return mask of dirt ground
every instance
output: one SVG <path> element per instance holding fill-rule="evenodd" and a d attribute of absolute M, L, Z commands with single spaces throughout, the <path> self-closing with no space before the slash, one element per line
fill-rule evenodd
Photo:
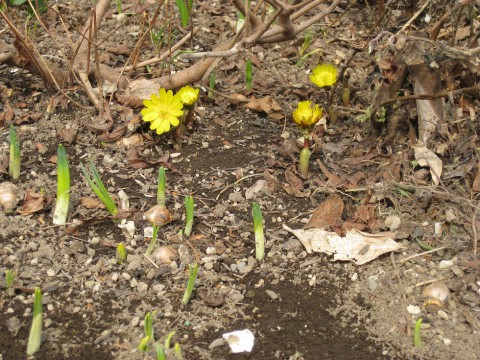
<path fill-rule="evenodd" d="M 397 32 L 408 20 L 402 1 L 370 32 L 377 18 L 374 4 L 345 2 L 333 13 L 312 28 L 314 53 L 300 61 L 299 53 L 303 40 L 251 48 L 254 70 L 253 90 L 245 91 L 245 55 L 223 58 L 215 68 L 217 92 L 231 95 L 209 97 L 202 87 L 193 125 L 178 147 L 171 134 L 158 136 L 137 121 L 140 109 L 126 109 L 113 102 L 111 108 L 115 129 L 127 124 L 127 131 L 113 140 L 89 126 L 97 121 L 97 112 L 69 104 L 56 107 L 53 114 L 45 114 L 50 97 L 40 79 L 23 70 L 0 65 L 0 87 L 12 91 L 8 99 L 22 152 L 22 169 L 19 184 L 20 200 L 13 215 L 0 214 L 0 360 L 24 359 L 33 309 L 32 289 L 41 287 L 43 294 L 43 342 L 35 359 L 153 359 L 154 351 L 144 354 L 136 348 L 144 335 L 143 320 L 148 311 L 156 311 L 154 325 L 155 339 L 161 342 L 174 330 L 173 343 L 178 342 L 186 359 L 480 359 L 480 263 L 473 250 L 480 224 L 476 219 L 478 168 L 478 95 L 464 95 L 474 112 L 455 120 L 448 118 L 435 140 L 444 171 L 439 186 L 434 185 L 428 167 L 416 163 L 410 135 L 415 127 L 415 101 L 399 103 L 411 116 L 395 125 L 393 142 L 384 143 L 389 130 L 377 131 L 358 118 L 374 100 L 380 77 L 376 54 L 368 54 L 368 43 L 383 30 Z M 320 253 L 308 253 L 302 243 L 283 227 L 302 229 L 319 205 L 336 194 L 345 207 L 337 223 L 329 229 L 341 233 L 347 224 L 370 234 L 392 230 L 401 250 L 384 254 L 361 266 Z M 308 80 L 309 71 L 321 62 L 343 65 L 350 59 L 348 84 L 352 103 L 343 107 L 340 85 L 333 100 L 339 106 L 337 123 L 317 127 L 309 179 L 302 179 L 296 170 L 301 134 L 290 116 L 299 101 L 313 99 L 325 106 L 326 95 Z M 169 263 L 143 256 L 150 240 L 149 226 L 143 219 L 143 211 L 156 204 L 158 167 L 167 167 L 167 206 L 175 220 L 160 230 L 157 246 L 169 246 L 176 254 Z M 216 39 L 230 33 L 237 14 L 229 2 L 198 2 L 194 23 L 200 26 L 192 45 L 208 51 Z M 131 210 L 126 219 L 135 223 L 133 234 L 126 234 L 98 203 L 80 171 L 88 159 L 94 161 L 110 193 L 126 192 Z M 51 225 L 56 188 L 56 153 L 59 142 L 66 146 L 72 179 L 70 212 L 67 227 Z M 118 44 L 132 46 L 137 39 L 139 18 L 111 33 L 119 25 L 113 16 L 117 7 L 113 3 L 103 26 L 105 64 L 122 64 L 128 55 L 112 51 Z M 251 207 L 254 201 L 260 204 L 265 220 L 266 256 L 263 262 L 256 262 Z M 221 334 L 249 328 L 256 337 L 252 353 L 232 354 Z M 442 281 L 452 293 L 447 306 L 425 306 L 422 291 L 426 285 Z M 57 7 L 73 28 L 85 22 L 89 4 L 77 1 Z M 195 218 L 192 237 L 182 240 L 177 234 L 184 226 L 184 198 L 191 194 L 195 201 Z M 0 179 L 8 182 L 9 123 L 2 123 Z M 188 277 L 188 264 L 199 263 L 199 273 L 191 302 L 185 307 L 180 306 Z M 411 25 L 419 31 L 425 28 L 425 14 L 437 20 L 444 10 L 435 2 Z M 413 330 L 416 319 L 422 318 L 422 347 L 414 348 Z M 37 210 L 30 212 L 24 207 L 28 193 L 41 197 Z M 129 257 L 122 265 L 116 262 L 116 245 L 124 242 Z M 15 284 L 7 291 L 3 274 L 7 268 L 16 271 Z M 480 80 L 464 71 L 455 78 L 457 86 Z M 39 27 L 37 35 L 39 47 L 48 53 L 48 39 Z M 418 242 L 438 250 L 405 261 L 406 257 L 424 252 Z M 86 106 L 89 102 L 80 89 L 70 89 L 73 96 Z M 406 78 L 402 91 L 411 92 L 413 79 Z M 147 41 L 143 54 L 147 59 L 153 50 Z M 125 12 L 138 3 L 124 1 Z M 0 35 L 5 41 L 12 42 L 6 29 Z M 188 66 L 189 61 L 176 60 L 176 67 Z M 459 16 L 458 27 L 468 27 Z M 264 100 L 261 106 L 248 100 Z M 132 76 L 149 76 L 140 71 Z"/>

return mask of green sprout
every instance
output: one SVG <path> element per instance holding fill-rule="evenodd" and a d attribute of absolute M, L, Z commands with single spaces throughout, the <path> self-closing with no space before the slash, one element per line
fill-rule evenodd
<path fill-rule="evenodd" d="M 157 225 L 153 225 L 153 231 L 151 240 L 147 249 L 145 253 L 146 256 L 150 256 L 152 253 L 155 247 L 158 236 L 158 232 L 160 227 Z"/>
<path fill-rule="evenodd" d="M 36 287 L 34 297 L 34 310 L 32 324 L 30 331 L 27 348 L 27 355 L 32 355 L 36 353 L 39 349 L 41 344 L 42 324 L 42 294 L 40 288 Z"/>
<path fill-rule="evenodd" d="M 53 217 L 53 224 L 58 225 L 63 225 L 66 223 L 68 212 L 70 197 L 70 171 L 66 153 L 65 148 L 59 143 L 57 151 L 57 196 L 55 209 Z"/>
<path fill-rule="evenodd" d="M 161 344 L 157 344 L 156 349 L 156 359 L 159 360 L 165 360 L 167 359 L 165 349 Z"/>
<path fill-rule="evenodd" d="M 87 170 L 83 164 L 81 165 L 82 171 L 89 185 L 98 197 L 104 204 L 106 206 L 107 210 L 112 216 L 116 216 L 118 214 L 118 210 L 116 205 L 112 198 L 105 187 L 103 183 L 93 162 L 89 160 L 90 170 L 93 176 L 93 180 L 90 176 Z"/>
<path fill-rule="evenodd" d="M 170 346 L 171 340 L 175 334 L 175 331 L 173 331 L 169 333 L 166 338 L 164 343 L 164 347 L 166 350 L 170 349 Z"/>
<path fill-rule="evenodd" d="M 251 59 L 247 59 L 246 64 L 246 89 L 247 91 L 251 91 L 252 87 L 253 77 L 253 68 Z"/>
<path fill-rule="evenodd" d="M 126 250 L 122 242 L 121 242 L 117 245 L 116 252 L 116 256 L 118 264 L 122 264 L 126 259 L 127 255 Z"/>
<path fill-rule="evenodd" d="M 117 8 L 117 13 L 118 15 L 122 14 L 123 10 L 122 8 L 122 4 L 121 0 L 116 0 Z"/>
<path fill-rule="evenodd" d="M 21 159 L 20 148 L 17 136 L 12 124 L 9 131 L 10 150 L 9 167 L 9 174 L 14 182 L 18 181 L 20 174 L 20 169 Z"/>
<path fill-rule="evenodd" d="M 216 80 L 215 77 L 216 77 L 214 72 L 213 71 L 210 75 L 209 80 L 209 89 L 212 89 L 208 91 L 208 98 L 213 99 L 214 97 L 215 84 Z"/>
<path fill-rule="evenodd" d="M 176 3 L 180 14 L 181 20 L 181 24 L 183 28 L 186 28 L 188 25 L 191 10 L 193 6 L 193 0 L 187 0 L 187 4 L 184 0 L 176 0 Z"/>
<path fill-rule="evenodd" d="M 138 349 L 143 352 L 145 352 L 149 351 L 149 348 L 148 344 L 155 341 L 154 338 L 153 322 L 156 311 L 152 312 L 154 313 L 148 312 L 146 315 L 144 321 L 144 328 L 145 336 L 140 342 L 138 346 Z"/>
<path fill-rule="evenodd" d="M 193 290 L 194 285 L 197 277 L 198 269 L 198 264 L 196 263 L 192 266 L 190 263 L 189 268 L 189 277 L 187 286 L 186 290 L 182 299 L 182 305 L 185 306 L 188 304 L 191 298 Z"/>
<path fill-rule="evenodd" d="M 183 360 L 183 356 L 180 345 L 179 343 L 175 343 L 173 350 L 174 350 L 175 357 L 179 360 Z"/>
<path fill-rule="evenodd" d="M 254 227 L 255 245 L 256 255 L 256 259 L 261 262 L 264 258 L 265 240 L 264 236 L 263 219 L 261 209 L 258 203 L 254 202 L 252 206 L 252 212 Z"/>
<path fill-rule="evenodd" d="M 185 236 L 190 237 L 192 230 L 194 215 L 194 202 L 193 198 L 190 194 L 188 197 L 187 195 L 185 199 L 186 219 L 186 225 L 184 231 Z"/>
<path fill-rule="evenodd" d="M 415 348 L 419 348 L 422 346 L 421 333 L 421 328 L 422 318 L 419 318 L 416 322 L 414 328 L 414 332 L 413 336 L 414 340 L 414 344 Z"/>
<path fill-rule="evenodd" d="M 301 48 L 299 52 L 300 57 L 302 57 L 308 49 L 312 43 L 314 39 L 312 33 L 309 31 L 307 31 L 305 35 L 304 40 L 302 44 Z"/>
<path fill-rule="evenodd" d="M 159 170 L 158 177 L 157 198 L 157 204 L 165 206 L 165 201 L 166 181 L 166 176 L 165 169 L 162 165 Z"/>
<path fill-rule="evenodd" d="M 8 269 L 5 270 L 6 287 L 6 291 L 11 287 L 14 281 L 15 275 L 15 274 L 14 270 Z"/>

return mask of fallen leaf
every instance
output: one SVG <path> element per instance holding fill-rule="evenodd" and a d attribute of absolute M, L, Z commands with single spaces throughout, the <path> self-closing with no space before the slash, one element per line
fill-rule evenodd
<path fill-rule="evenodd" d="M 337 187 L 339 187 L 343 185 L 343 183 L 342 179 L 338 175 L 331 172 L 326 168 L 320 160 L 321 159 L 317 159 L 317 162 L 324 175 L 327 177 L 332 186 Z"/>
<path fill-rule="evenodd" d="M 88 197 L 81 197 L 80 200 L 80 202 L 85 208 L 90 209 L 103 209 L 106 207 L 105 206 L 102 201 L 96 198 Z"/>
<path fill-rule="evenodd" d="M 23 215 L 29 215 L 36 212 L 40 211 L 44 209 L 45 201 L 45 196 L 42 194 L 36 193 L 29 189 L 28 190 L 27 188 L 21 211 L 19 209 L 19 213 Z"/>
<path fill-rule="evenodd" d="M 286 169 L 285 172 L 285 178 L 287 182 L 290 186 L 299 190 L 302 190 L 304 186 L 304 184 L 302 180 L 297 176 L 289 169 Z"/>
<path fill-rule="evenodd" d="M 384 253 L 395 251 L 403 248 L 401 244 L 397 243 L 393 240 L 393 233 L 388 232 L 373 234 L 364 233 L 353 229 L 348 231 L 344 237 L 340 236 L 333 232 L 329 232 L 323 229 L 307 229 L 309 230 L 299 229 L 293 230 L 284 224 L 283 228 L 297 237 L 306 249 L 307 253 L 318 252 L 325 253 L 334 257 L 334 261 L 351 261 L 358 265 L 368 263 Z"/>
<path fill-rule="evenodd" d="M 304 229 L 317 228 L 325 228 L 333 225 L 340 221 L 341 221 L 341 216 L 344 208 L 344 204 L 342 199 L 338 194 L 334 194 L 329 197 L 316 208 L 313 213 L 308 223 L 304 227 Z"/>
<path fill-rule="evenodd" d="M 283 118 L 284 116 L 282 108 L 279 105 L 272 97 L 268 96 L 258 99 L 254 99 L 249 102 L 244 106 L 248 109 L 258 112 L 264 112 L 270 117 L 277 120 Z"/>
<path fill-rule="evenodd" d="M 430 173 L 433 181 L 435 185 L 438 185 L 442 174 L 443 166 L 442 162 L 431 150 L 427 149 L 425 145 L 421 141 L 416 145 L 412 145 L 414 151 L 415 157 L 418 162 L 420 166 L 424 167 L 428 166 L 430 169 Z"/>

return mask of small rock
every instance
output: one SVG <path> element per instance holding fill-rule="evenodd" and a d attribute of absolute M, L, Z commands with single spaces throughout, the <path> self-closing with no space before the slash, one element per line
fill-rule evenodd
<path fill-rule="evenodd" d="M 129 263 L 127 267 L 127 271 L 130 272 L 139 269 L 142 265 L 141 261 L 137 259 L 134 260 L 130 262 Z"/>
<path fill-rule="evenodd" d="M 240 270 L 239 271 L 240 274 L 246 274 L 252 271 L 253 269 L 253 267 L 249 265 L 246 266 Z"/>
<path fill-rule="evenodd" d="M 272 300 L 276 300 L 280 297 L 273 291 L 269 290 L 265 290 L 266 293 Z"/>
<path fill-rule="evenodd" d="M 412 305 L 408 305 L 407 308 L 407 310 L 410 314 L 415 315 L 419 314 L 421 312 L 421 308 L 418 306 Z"/>
<path fill-rule="evenodd" d="M 15 336 L 16 336 L 22 325 L 22 324 L 18 318 L 14 316 L 14 317 L 9 318 L 6 322 L 7 327 L 10 332 Z"/>
<path fill-rule="evenodd" d="M 219 338 L 212 341 L 212 342 L 208 347 L 210 350 L 224 345 L 226 344 L 226 342 L 223 338 Z"/>
<path fill-rule="evenodd" d="M 371 276 L 367 278 L 366 283 L 367 287 L 371 290 L 376 290 L 378 287 L 378 277 L 376 276 Z"/>
<path fill-rule="evenodd" d="M 385 220 L 385 226 L 391 230 L 392 231 L 396 230 L 400 227 L 401 221 L 401 219 L 396 215 L 389 215 Z"/>
<path fill-rule="evenodd" d="M 358 274 L 356 271 L 351 277 L 351 281 L 356 281 L 358 278 Z"/>
<path fill-rule="evenodd" d="M 453 266 L 454 264 L 455 263 L 451 260 L 442 260 L 439 264 L 439 269 L 444 270 L 449 268 Z"/>
<path fill-rule="evenodd" d="M 130 282 L 130 286 L 133 288 L 136 288 L 138 284 L 138 282 L 136 278 L 132 278 Z"/>
<path fill-rule="evenodd" d="M 148 289 L 148 284 L 147 284 L 143 282 L 138 282 L 137 289 L 137 290 L 139 293 L 143 293 L 147 291 Z"/>
<path fill-rule="evenodd" d="M 445 320 L 449 320 L 448 314 L 444 311 L 442 310 L 438 310 L 437 315 L 438 313 L 439 317 Z"/>
<path fill-rule="evenodd" d="M 118 280 L 119 276 L 120 275 L 116 272 L 112 274 L 111 280 L 115 282 Z"/>
<path fill-rule="evenodd" d="M 451 340 L 447 338 L 445 338 L 444 337 L 443 342 L 446 346 L 449 346 L 451 344 Z"/>
<path fill-rule="evenodd" d="M 55 269 L 51 268 L 47 270 L 47 275 L 50 277 L 52 277 L 56 275 L 56 273 Z"/>
<path fill-rule="evenodd" d="M 138 316 L 134 316 L 136 317 L 133 317 L 131 321 L 131 325 L 134 327 L 138 326 L 139 322 L 140 322 L 140 318 Z"/>
<path fill-rule="evenodd" d="M 127 281 L 129 281 L 131 278 L 130 274 L 126 273 L 128 272 L 123 272 L 125 273 L 122 273 L 122 277 Z"/>
<path fill-rule="evenodd" d="M 242 271 L 242 269 L 244 269 L 247 265 L 247 263 L 243 261 L 241 261 L 237 263 L 237 267 L 238 271 Z"/>

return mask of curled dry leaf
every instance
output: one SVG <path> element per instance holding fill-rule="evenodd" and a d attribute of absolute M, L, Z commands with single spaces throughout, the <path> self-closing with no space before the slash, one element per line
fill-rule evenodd
<path fill-rule="evenodd" d="M 343 212 L 344 208 L 344 204 L 342 199 L 338 194 L 334 194 L 329 197 L 316 208 L 313 213 L 308 223 L 304 227 L 304 229 L 317 228 L 325 228 L 333 225 L 341 221 L 341 216 Z"/>
<path fill-rule="evenodd" d="M 36 212 L 40 211 L 44 209 L 45 201 L 45 196 L 42 194 L 36 193 L 29 189 L 28 190 L 27 188 L 21 211 L 19 209 L 19 213 L 23 215 L 29 215 Z"/>
<path fill-rule="evenodd" d="M 80 202 L 85 208 L 90 209 L 103 209 L 106 207 L 105 206 L 102 201 L 96 198 L 88 197 L 81 197 L 80 200 Z"/>
<path fill-rule="evenodd" d="M 275 100 L 269 96 L 258 99 L 254 99 L 245 105 L 247 109 L 249 109 L 258 112 L 264 112 L 271 118 L 277 120 L 284 118 L 283 110 Z"/>
<path fill-rule="evenodd" d="M 430 150 L 426 148 L 426 147 L 423 143 L 419 142 L 418 144 L 412 146 L 414 150 L 415 157 L 419 165 L 423 167 L 428 166 L 430 169 L 430 173 L 434 184 L 437 185 L 439 184 L 442 173 L 443 167 L 442 160 L 437 157 L 437 155 Z"/>
<path fill-rule="evenodd" d="M 329 232 L 322 229 L 310 229 L 306 230 L 300 229 L 293 230 L 284 224 L 283 228 L 297 237 L 304 246 L 308 253 L 319 252 L 334 256 L 334 261 L 352 261 L 357 265 L 361 265 L 371 261 L 383 254 L 401 249 L 403 245 L 396 243 L 393 239 L 393 233 L 389 232 L 373 234 L 364 233 L 354 229 L 348 231 L 344 237 L 340 236 L 333 232 Z"/>

